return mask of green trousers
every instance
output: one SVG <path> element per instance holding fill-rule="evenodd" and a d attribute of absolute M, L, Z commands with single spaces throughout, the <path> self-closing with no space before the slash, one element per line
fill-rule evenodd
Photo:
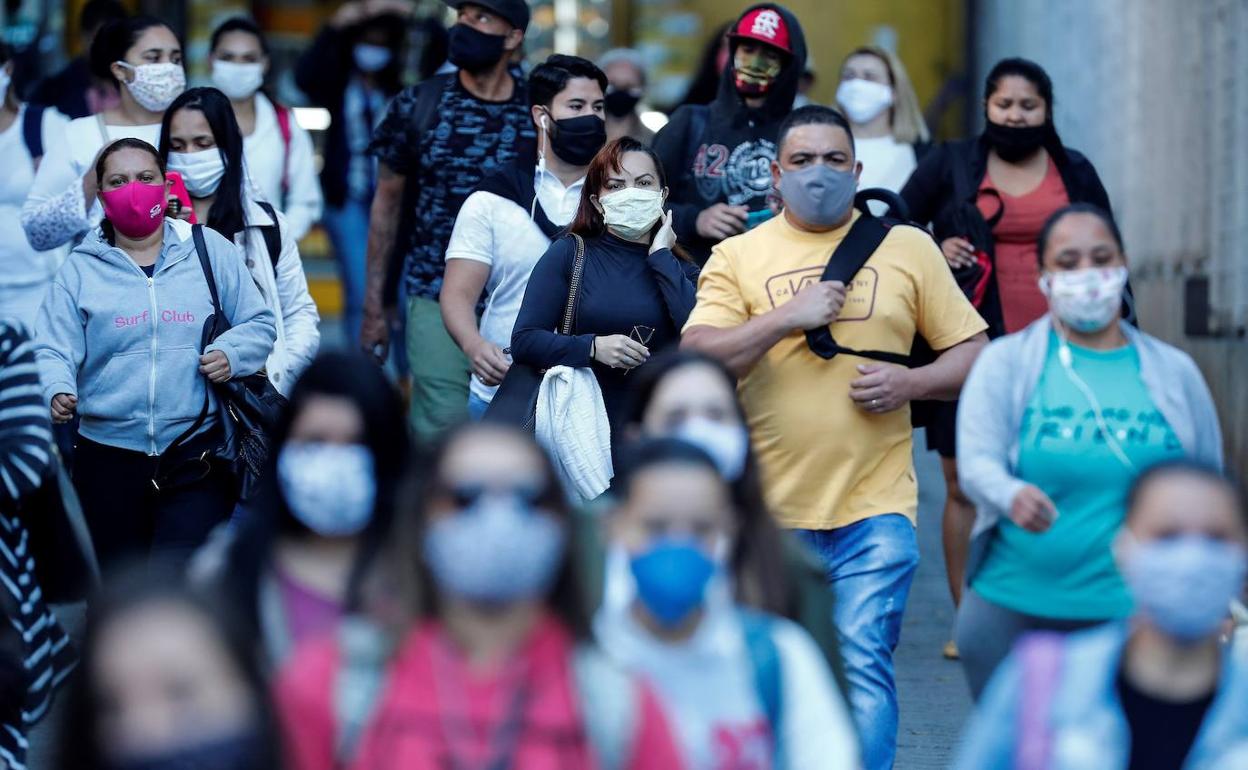
<path fill-rule="evenodd" d="M 429 298 L 408 298 L 407 311 L 406 348 L 410 367 L 412 387 L 409 420 L 415 439 L 423 443 L 434 442 L 443 431 L 467 418 L 467 403 L 471 370 L 469 361 L 454 341 L 444 326 L 438 302 Z"/>

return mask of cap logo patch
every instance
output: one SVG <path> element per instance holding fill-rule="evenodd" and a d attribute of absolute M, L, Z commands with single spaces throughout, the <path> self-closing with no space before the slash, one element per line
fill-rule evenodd
<path fill-rule="evenodd" d="M 782 21 L 781 17 L 776 11 L 769 9 L 764 9 L 755 16 L 750 34 L 765 37 L 773 40 L 777 37 Z"/>

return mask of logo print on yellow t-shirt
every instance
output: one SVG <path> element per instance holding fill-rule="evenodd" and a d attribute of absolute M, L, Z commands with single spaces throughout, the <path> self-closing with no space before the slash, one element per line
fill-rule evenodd
<path fill-rule="evenodd" d="M 872 317 L 878 286 L 878 273 L 874 268 L 864 266 L 855 276 L 848 290 L 845 303 L 837 321 L 863 321 Z M 772 276 L 765 281 L 765 289 L 773 309 L 791 299 L 802 289 L 821 280 L 825 266 L 816 266 L 789 271 Z"/>

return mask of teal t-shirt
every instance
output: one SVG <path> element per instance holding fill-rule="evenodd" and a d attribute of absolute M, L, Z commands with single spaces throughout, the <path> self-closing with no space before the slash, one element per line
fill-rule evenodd
<path fill-rule="evenodd" d="M 1004 517 L 993 532 L 984 560 L 971 585 L 984 599 L 1018 612 L 1041 617 L 1086 620 L 1121 618 L 1130 614 L 1133 603 L 1112 559 L 1111 544 L 1125 516 L 1125 496 L 1136 473 L 1123 464 L 1103 437 L 1089 399 L 1080 390 L 1059 361 L 1057 335 L 1051 334 L 1046 364 L 1022 419 L 1017 477 L 1043 490 L 1053 500 L 1059 515 L 1050 529 L 1042 534 L 1030 533 Z M 1141 470 L 1159 461 L 1185 456 L 1183 448 L 1141 381 L 1138 352 L 1132 345 L 1104 352 L 1072 346 L 1072 367 L 1097 397 L 1106 424 L 1135 468 Z"/>

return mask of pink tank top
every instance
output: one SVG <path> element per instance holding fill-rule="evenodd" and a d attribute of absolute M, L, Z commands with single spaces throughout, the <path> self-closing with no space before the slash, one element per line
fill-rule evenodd
<path fill-rule="evenodd" d="M 1037 286 L 1040 275 L 1037 257 L 1036 240 L 1043 225 L 1050 215 L 1070 202 L 1058 169 L 1050 157 L 1045 178 L 1034 190 L 1017 197 L 1001 193 L 1001 204 L 994 196 L 980 195 L 976 204 L 986 219 L 994 215 L 1000 205 L 1004 205 L 1003 215 L 993 229 L 996 279 L 1007 333 L 1019 331 L 1046 313 L 1049 305 Z M 986 174 L 979 190 L 996 189 L 990 175 Z"/>

